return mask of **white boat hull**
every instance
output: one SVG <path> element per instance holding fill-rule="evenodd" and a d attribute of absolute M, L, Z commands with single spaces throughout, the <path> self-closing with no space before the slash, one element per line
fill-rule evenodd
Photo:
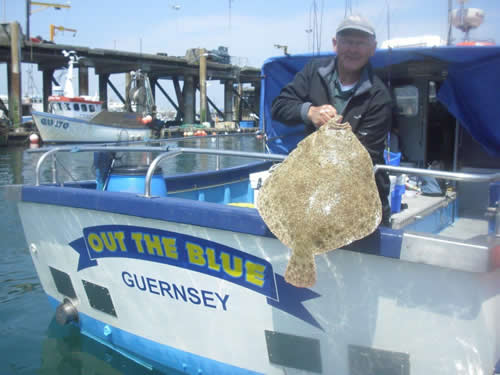
<path fill-rule="evenodd" d="M 85 143 L 130 141 L 150 139 L 152 135 L 151 129 L 146 127 L 142 128 L 132 128 L 120 127 L 119 124 L 113 126 L 96 124 L 85 120 L 62 116 L 41 112 L 33 112 L 32 117 L 43 141 L 49 143 Z"/>
<path fill-rule="evenodd" d="M 311 290 L 294 288 L 280 282 L 289 257 L 289 250 L 274 238 L 123 214 L 21 201 L 19 211 L 36 269 L 44 289 L 55 305 L 66 298 L 56 284 L 51 268 L 67 273 L 78 297 L 72 299 L 80 315 L 79 325 L 82 332 L 102 342 L 152 363 L 159 363 L 189 374 L 209 373 L 214 374 L 357 374 L 363 360 L 383 361 L 385 368 L 400 368 L 402 374 L 490 374 L 500 354 L 497 342 L 500 332 L 496 317 L 500 303 L 500 269 L 493 272 L 468 272 L 406 261 L 398 259 L 346 250 L 338 250 L 316 257 L 319 281 Z M 273 287 L 264 291 L 253 288 L 263 276 L 260 268 L 239 277 L 226 270 L 236 266 L 235 257 L 242 256 L 244 270 L 259 262 L 272 269 L 265 279 L 273 283 Z M 106 289 L 112 301 L 114 315 L 90 299 L 86 286 L 90 283 Z M 98 238 L 110 233 L 124 233 L 116 237 L 116 246 L 103 244 Z M 222 266 L 222 253 L 229 254 L 231 262 Z M 287 357 L 279 349 L 286 346 L 289 351 L 298 350 Z M 171 198 L 157 198 L 156 205 L 160 205 Z M 123 196 L 123 193 L 107 193 L 108 197 Z M 154 245 L 155 234 L 160 239 L 161 246 Z"/>

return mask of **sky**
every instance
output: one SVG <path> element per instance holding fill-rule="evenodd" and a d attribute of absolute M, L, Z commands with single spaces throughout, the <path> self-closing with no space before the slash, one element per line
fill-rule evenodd
<path fill-rule="evenodd" d="M 150 53 L 166 53 L 171 56 L 184 56 L 188 48 L 202 47 L 211 50 L 226 45 L 234 63 L 260 68 L 266 59 L 284 53 L 275 45 L 287 45 L 289 53 L 327 52 L 332 50 L 331 39 L 338 24 L 347 12 L 361 14 L 370 20 L 375 27 L 379 45 L 388 38 L 437 35 L 446 40 L 448 0 L 177 0 L 71 0 L 43 0 L 47 3 L 69 4 L 71 8 L 59 10 L 32 5 L 32 14 L 30 18 L 30 36 L 43 36 L 48 41 L 50 24 L 78 30 L 76 32 L 56 31 L 54 42 L 93 48 L 117 49 L 123 51 Z M 485 22 L 469 35 L 474 39 L 493 39 L 500 44 L 500 0 L 468 0 L 465 6 L 485 10 Z M 26 29 L 26 0 L 0 0 L 0 22 L 19 22 L 24 33 Z M 23 64 L 22 76 L 23 92 L 36 91 L 41 95 L 41 74 L 35 65 Z M 223 101 L 223 87 L 217 82 L 208 82 L 208 94 L 219 106 Z M 0 94 L 7 94 L 6 81 L 6 64 L 0 64 Z M 124 75 L 112 75 L 110 79 L 116 87 L 124 87 Z M 90 71 L 90 95 L 95 93 L 97 81 Z M 454 40 L 459 42 L 464 35 L 459 29 L 453 29 Z M 159 82 L 168 92 L 172 92 L 171 81 Z M 459 8 L 458 0 L 453 0 L 453 8 Z M 164 109 L 172 108 L 165 99 Z M 34 84 L 28 85 L 31 77 Z M 109 90 L 111 99 L 115 95 Z"/>

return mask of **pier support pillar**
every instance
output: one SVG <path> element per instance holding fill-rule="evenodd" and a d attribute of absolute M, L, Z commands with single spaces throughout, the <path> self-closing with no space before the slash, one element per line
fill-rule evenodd
<path fill-rule="evenodd" d="M 206 49 L 200 49 L 199 75 L 200 102 L 200 124 L 207 121 L 207 87 L 206 82 L 207 62 Z"/>
<path fill-rule="evenodd" d="M 98 74 L 99 88 L 99 101 L 103 101 L 102 108 L 106 110 L 108 109 L 107 104 L 108 99 L 107 90 L 107 85 L 109 77 L 109 73 Z"/>
<path fill-rule="evenodd" d="M 236 94 L 237 92 L 237 94 L 234 101 L 234 121 L 241 121 L 242 117 L 242 92 L 243 94 L 242 84 L 238 82 Z"/>
<path fill-rule="evenodd" d="M 79 94 L 80 96 L 85 95 L 85 96 L 89 95 L 89 85 L 88 72 L 88 68 L 89 67 L 80 65 L 78 69 Z"/>
<path fill-rule="evenodd" d="M 172 79 L 173 84 L 176 95 L 178 106 L 177 112 L 175 120 L 179 122 L 181 118 L 184 118 L 184 102 L 182 92 L 181 90 L 178 76 L 174 76 Z"/>
<path fill-rule="evenodd" d="M 42 82 L 43 100 L 43 108 L 44 112 L 48 112 L 48 97 L 52 95 L 52 86 L 54 69 L 47 69 L 42 71 L 43 83 Z"/>
<path fill-rule="evenodd" d="M 21 125 L 22 119 L 21 85 L 21 50 L 20 27 L 19 23 L 13 21 L 10 25 L 11 58 L 11 61 L 9 65 L 9 78 L 8 82 L 9 90 L 9 116 L 14 126 L 17 127 Z"/>
<path fill-rule="evenodd" d="M 131 74 L 130 72 L 126 72 L 125 75 L 125 105 L 126 111 L 130 112 L 132 111 L 131 104 L 131 97 L 130 92 L 132 79 L 131 78 Z"/>
<path fill-rule="evenodd" d="M 233 86 L 234 82 L 235 81 L 229 80 L 224 83 L 224 120 L 227 121 L 233 121 Z"/>
<path fill-rule="evenodd" d="M 254 88 L 254 106 L 253 108 L 257 116 L 260 116 L 260 98 L 261 86 L 261 82 L 256 82 L 253 84 Z"/>
<path fill-rule="evenodd" d="M 183 124 L 193 124 L 195 121 L 195 107 L 196 101 L 194 85 L 194 77 L 191 75 L 185 75 L 184 78 L 183 93 L 184 113 Z"/>

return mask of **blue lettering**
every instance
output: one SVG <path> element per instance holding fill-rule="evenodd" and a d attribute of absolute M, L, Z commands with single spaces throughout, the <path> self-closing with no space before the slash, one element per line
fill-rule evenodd
<path fill-rule="evenodd" d="M 227 310 L 226 305 L 227 301 L 229 297 L 230 296 L 226 294 L 223 299 L 222 297 L 221 299 L 221 297 L 216 291 L 215 293 L 216 297 L 221 301 L 223 308 L 226 311 Z"/>
<path fill-rule="evenodd" d="M 67 122 L 66 121 L 63 125 L 63 128 L 66 129 L 69 127 L 69 123 Z"/>
<path fill-rule="evenodd" d="M 122 271 L 122 278 L 125 284 L 126 285 L 130 287 L 134 287 L 134 282 L 131 280 L 132 276 L 129 272 L 124 271 L 123 273 Z"/>
<path fill-rule="evenodd" d="M 201 300 L 198 295 L 198 291 L 194 288 L 191 287 L 187 289 L 187 291 L 190 297 L 189 298 L 190 302 L 197 305 L 201 303 Z"/>
<path fill-rule="evenodd" d="M 214 298 L 207 296 L 209 295 L 213 295 L 213 292 L 208 291 L 204 290 L 201 290 L 202 297 L 203 301 L 203 304 L 208 307 L 215 308 L 216 308 L 216 305 L 212 305 L 207 302 L 209 301 L 214 301 Z"/>
<path fill-rule="evenodd" d="M 172 294 L 170 292 L 170 285 L 167 283 L 161 280 L 159 280 L 159 284 L 160 290 L 162 296 L 165 296 L 164 292 L 168 293 L 168 294 L 172 299 L 174 298 Z"/>
<path fill-rule="evenodd" d="M 140 286 L 138 280 L 137 281 L 137 276 L 138 275 L 134 274 L 135 284 L 139 290 L 145 291 L 146 290 L 146 286 L 144 278 L 144 276 L 142 276 L 140 277 L 142 281 L 142 287 Z"/>
<path fill-rule="evenodd" d="M 157 281 L 158 280 L 147 277 L 146 279 L 147 281 L 149 291 L 154 294 L 160 295 L 160 293 L 156 291 L 153 290 L 153 288 L 156 289 L 159 287 L 156 284 Z M 151 283 L 153 282 L 154 284 Z"/>
<path fill-rule="evenodd" d="M 184 286 L 181 286 L 181 289 L 178 288 L 176 284 L 173 284 L 174 291 L 175 297 L 178 301 L 178 296 L 179 294 L 186 303 L 187 301 L 186 295 L 185 291 Z"/>
<path fill-rule="evenodd" d="M 203 305 L 203 306 L 215 309 L 222 307 L 224 311 L 228 310 L 229 294 L 222 295 L 216 292 L 205 290 L 199 290 L 193 287 L 186 287 L 182 285 L 178 285 L 161 280 L 132 273 L 122 270 L 121 277 L 125 285 L 131 288 L 135 287 L 140 290 L 148 292 L 152 294 L 171 297 L 170 298 L 180 301 L 189 302 L 195 305 Z"/>

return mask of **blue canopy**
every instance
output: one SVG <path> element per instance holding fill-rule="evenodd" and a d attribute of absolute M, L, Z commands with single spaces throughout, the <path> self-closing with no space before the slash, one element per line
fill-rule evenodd
<path fill-rule="evenodd" d="M 469 47 L 455 47 L 444 47 L 378 50 L 371 60 L 372 66 L 376 69 L 411 61 L 420 61 L 430 59 L 435 59 L 447 64 L 448 74 L 438 93 L 438 98 L 450 113 L 454 115 L 475 140 L 479 142 L 489 154 L 500 157 L 500 47 L 493 46 Z M 273 99 L 277 96 L 283 87 L 294 78 L 295 74 L 312 58 L 322 56 L 333 56 L 333 54 L 325 54 L 317 55 L 305 54 L 270 58 L 263 64 L 262 71 L 263 81 L 261 95 L 261 120 L 260 127 L 267 133 L 269 149 L 275 153 L 289 153 L 304 136 L 304 126 L 288 127 L 271 119 L 271 107 Z"/>

